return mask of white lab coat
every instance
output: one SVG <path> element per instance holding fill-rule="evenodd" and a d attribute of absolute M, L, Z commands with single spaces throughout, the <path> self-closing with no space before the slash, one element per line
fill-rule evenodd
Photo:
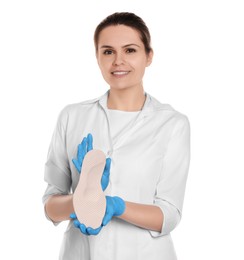
<path fill-rule="evenodd" d="M 49 196 L 55 194 L 68 194 L 74 191 L 80 177 L 71 161 L 76 157 L 77 147 L 83 138 L 89 133 L 93 134 L 94 149 L 100 149 L 108 155 L 112 160 L 109 185 L 105 191 L 106 195 L 119 196 L 126 201 L 145 204 L 153 204 L 160 207 L 164 215 L 164 222 L 161 233 L 143 229 L 119 219 L 115 218 L 96 236 L 85 236 L 70 222 L 64 235 L 63 242 L 60 253 L 60 259 L 73 260 L 79 259 L 90 260 L 175 260 L 176 256 L 170 233 L 180 221 L 190 158 L 190 131 L 189 122 L 186 116 L 174 110 L 171 106 L 162 104 L 154 98 L 147 94 L 145 103 L 142 110 L 134 121 L 116 138 L 112 140 L 107 112 L 107 102 L 108 92 L 100 98 L 76 104 L 66 106 L 61 112 L 54 132 L 49 151 L 45 171 L 45 181 L 49 184 L 42 199 L 44 203 Z"/>

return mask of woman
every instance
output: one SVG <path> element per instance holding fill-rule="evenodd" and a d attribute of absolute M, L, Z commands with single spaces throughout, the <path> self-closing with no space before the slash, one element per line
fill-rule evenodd
<path fill-rule="evenodd" d="M 171 106 L 162 104 L 144 91 L 142 79 L 146 68 L 152 63 L 153 51 L 150 44 L 150 34 L 147 27 L 141 18 L 132 13 L 114 13 L 101 22 L 96 29 L 94 37 L 97 61 L 103 77 L 110 87 L 109 91 L 100 98 L 65 107 L 60 114 L 50 147 L 45 172 L 45 178 L 48 186 L 43 198 L 47 217 L 55 223 L 70 219 L 68 227 L 65 233 L 59 259 L 97 259 L 102 260 L 149 259 L 153 260 L 166 259 L 177 259 L 170 234 L 180 221 L 186 182 L 189 168 L 190 148 L 189 123 L 186 116 L 174 110 Z M 93 148 L 94 139 L 94 148 L 102 150 L 108 157 L 101 182 L 102 188 L 109 199 L 103 223 L 99 229 L 94 230 L 78 222 L 75 215 L 72 200 L 73 193 L 79 180 L 79 174 L 85 154 Z M 108 209 L 112 204 L 116 210 L 110 214 Z M 85 137 L 79 146 L 77 151 L 77 144 Z"/>

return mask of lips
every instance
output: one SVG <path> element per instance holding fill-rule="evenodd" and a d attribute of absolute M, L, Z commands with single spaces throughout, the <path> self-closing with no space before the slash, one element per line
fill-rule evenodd
<path fill-rule="evenodd" d="M 114 71 L 110 74 L 112 74 L 116 76 L 123 76 L 128 74 L 130 72 L 128 71 Z"/>

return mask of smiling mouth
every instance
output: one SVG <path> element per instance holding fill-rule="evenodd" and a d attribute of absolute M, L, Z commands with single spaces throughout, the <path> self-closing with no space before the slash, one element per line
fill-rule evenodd
<path fill-rule="evenodd" d="M 130 72 L 128 71 L 114 71 L 110 74 L 117 76 L 121 76 L 126 75 Z"/>

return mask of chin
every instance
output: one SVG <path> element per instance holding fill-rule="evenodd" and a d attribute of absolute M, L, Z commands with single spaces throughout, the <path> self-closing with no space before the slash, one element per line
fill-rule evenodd
<path fill-rule="evenodd" d="M 113 86 L 115 85 L 110 85 L 110 89 L 115 90 L 125 90 L 130 88 L 130 86 L 125 86 L 119 85 Z"/>

